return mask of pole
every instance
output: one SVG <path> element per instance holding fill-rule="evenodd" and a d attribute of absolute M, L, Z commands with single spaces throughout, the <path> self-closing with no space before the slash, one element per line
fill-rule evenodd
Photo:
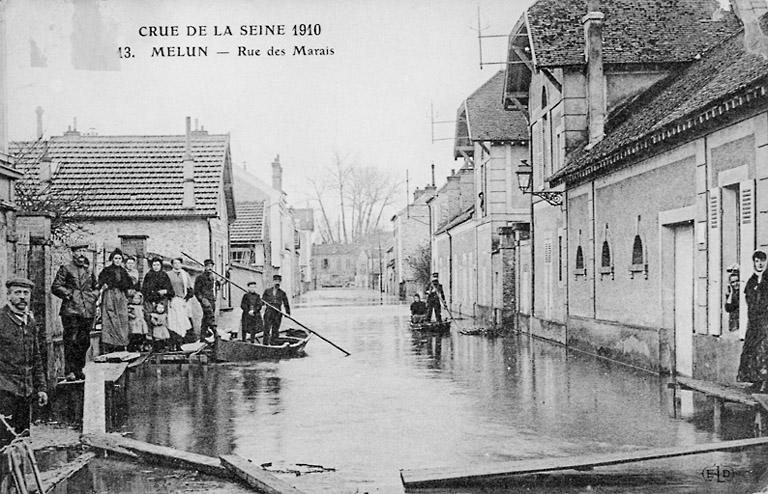
<path fill-rule="evenodd" d="M 274 306 L 262 300 L 264 305 L 279 313 L 329 344 L 342 352 L 347 356 L 352 355 L 342 348 L 315 331 L 306 326 L 288 314 L 280 310 Z M 213 270 L 211 272 L 226 282 L 239 289 L 247 293 L 246 289 L 230 280 Z M 182 251 L 182 254 L 194 262 L 202 266 L 201 262 Z"/>

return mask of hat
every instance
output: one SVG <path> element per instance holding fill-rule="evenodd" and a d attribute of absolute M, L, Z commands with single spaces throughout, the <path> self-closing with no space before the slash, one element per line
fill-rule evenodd
<path fill-rule="evenodd" d="M 248 281 L 247 284 L 247 286 L 255 285 L 259 284 L 255 281 Z"/>
<path fill-rule="evenodd" d="M 211 259 L 205 259 L 203 263 L 204 267 L 206 265 L 215 265 L 214 261 Z"/>
<path fill-rule="evenodd" d="M 90 246 L 87 244 L 72 244 L 68 247 L 73 251 L 80 249 L 86 249 Z"/>
<path fill-rule="evenodd" d="M 123 253 L 121 249 L 117 248 L 111 253 L 110 252 L 109 258 L 110 262 L 116 255 L 120 255 L 122 257 L 123 257 Z"/>
<path fill-rule="evenodd" d="M 277 274 L 273 275 L 273 280 L 276 281 L 281 281 L 282 277 L 280 276 L 282 275 Z"/>
<path fill-rule="evenodd" d="M 6 280 L 6 287 L 9 288 L 13 286 L 19 286 L 29 288 L 31 289 L 34 288 L 34 283 L 28 279 L 23 277 L 16 277 Z"/>
<path fill-rule="evenodd" d="M 432 278 L 436 279 L 437 277 L 438 279 L 438 274 L 439 273 L 436 272 L 432 273 Z"/>
<path fill-rule="evenodd" d="M 730 273 L 734 273 L 738 274 L 740 270 L 740 266 L 739 265 L 734 263 L 734 264 L 729 265 L 726 269 L 726 271 Z"/>
<path fill-rule="evenodd" d="M 766 260 L 768 257 L 764 251 L 760 250 L 755 250 L 752 256 L 753 260 L 757 259 Z"/>

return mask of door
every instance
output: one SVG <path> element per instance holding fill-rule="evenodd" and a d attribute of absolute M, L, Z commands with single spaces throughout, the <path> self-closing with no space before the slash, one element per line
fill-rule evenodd
<path fill-rule="evenodd" d="M 693 262 L 694 258 L 693 239 L 693 227 L 690 223 L 674 227 L 674 305 L 675 337 L 675 368 L 676 374 L 692 377 L 693 363 L 693 340 L 694 278 Z"/>

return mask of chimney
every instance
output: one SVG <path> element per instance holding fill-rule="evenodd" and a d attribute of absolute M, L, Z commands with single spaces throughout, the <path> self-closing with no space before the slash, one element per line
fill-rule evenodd
<path fill-rule="evenodd" d="M 282 167 L 280 163 L 279 153 L 275 158 L 275 159 L 272 163 L 272 187 L 276 190 L 282 192 Z"/>
<path fill-rule="evenodd" d="M 43 122 L 42 118 L 44 111 L 42 107 L 38 106 L 35 111 L 36 111 L 37 134 L 37 139 L 42 139 L 43 135 Z"/>
<path fill-rule="evenodd" d="M 41 157 L 40 165 L 38 173 L 39 182 L 43 185 L 47 185 L 51 181 L 52 177 L 52 162 L 46 150 L 42 158 Z"/>
<path fill-rule="evenodd" d="M 433 162 L 431 165 L 431 187 L 435 188 L 435 166 Z"/>
<path fill-rule="evenodd" d="M 747 51 L 759 54 L 768 59 L 768 36 L 764 33 L 759 21 L 762 16 L 768 12 L 768 5 L 766 0 L 731 0 L 731 4 L 735 13 L 740 19 L 744 27 L 744 44 Z"/>
<path fill-rule="evenodd" d="M 186 118 L 186 125 L 185 146 L 183 158 L 183 198 L 182 207 L 188 209 L 195 209 L 194 172 L 194 160 L 191 147 L 191 119 L 188 115 Z"/>
<path fill-rule="evenodd" d="M 588 0 L 588 13 L 582 20 L 584 26 L 585 40 L 585 55 L 587 66 L 587 90 L 589 146 L 601 140 L 604 134 L 604 129 L 606 109 L 606 103 L 605 84 L 603 68 L 603 44 L 602 33 L 604 14 L 600 11 L 596 0 Z"/>

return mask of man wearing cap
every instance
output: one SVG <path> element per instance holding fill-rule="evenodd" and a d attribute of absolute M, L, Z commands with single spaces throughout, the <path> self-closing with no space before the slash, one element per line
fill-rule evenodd
<path fill-rule="evenodd" d="M 250 333 L 250 342 L 254 342 L 256 333 L 263 331 L 263 323 L 261 313 L 262 303 L 261 298 L 257 292 L 257 283 L 254 281 L 248 281 L 247 286 L 248 291 L 244 295 L 241 302 L 242 316 L 241 315 L 242 339 L 244 342 Z"/>
<path fill-rule="evenodd" d="M 279 332 L 279 328 L 281 323 L 282 315 L 279 311 L 283 306 L 285 314 L 290 315 L 291 311 L 286 293 L 280 288 L 281 276 L 277 274 L 273 276 L 274 286 L 264 291 L 262 298 L 266 306 L 264 314 L 264 344 L 276 344 Z"/>
<path fill-rule="evenodd" d="M 90 342 L 90 333 L 95 315 L 96 301 L 98 297 L 98 288 L 95 276 L 90 268 L 87 253 L 87 245 L 73 245 L 71 248 L 73 257 L 71 262 L 59 268 L 52 285 L 52 293 L 62 300 L 60 315 L 64 332 L 65 374 L 67 380 L 84 379 L 83 369 L 85 365 L 85 358 Z"/>
<path fill-rule="evenodd" d="M 7 281 L 8 304 L 0 310 L 0 392 L 0 414 L 17 435 L 30 429 L 30 413 L 32 404 L 36 400 L 39 406 L 45 406 L 48 401 L 45 376 L 41 357 L 36 324 L 29 308 L 33 283 L 25 278 L 14 278 Z M 0 426 L 0 448 L 9 444 L 15 437 L 4 424 Z"/>
<path fill-rule="evenodd" d="M 201 328 L 200 341 L 204 341 L 208 331 L 212 329 L 215 333 L 216 322 L 215 317 L 215 310 L 216 296 L 215 292 L 217 284 L 212 271 L 215 262 L 209 258 L 204 261 L 204 272 L 197 277 L 194 284 L 194 294 L 202 307 L 203 313 L 201 324 Z"/>
<path fill-rule="evenodd" d="M 441 300 L 444 305 L 445 303 L 445 298 L 442 284 L 439 283 L 438 277 L 438 273 L 432 273 L 432 281 L 426 289 L 428 311 L 427 320 L 431 322 L 433 311 L 435 316 L 435 320 L 438 322 L 442 322 L 441 309 Z"/>

